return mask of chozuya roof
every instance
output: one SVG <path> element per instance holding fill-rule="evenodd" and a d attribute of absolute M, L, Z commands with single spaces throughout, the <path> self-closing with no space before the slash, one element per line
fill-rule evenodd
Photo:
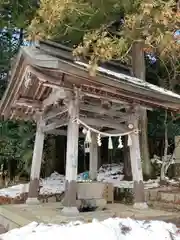
<path fill-rule="evenodd" d="M 20 105 L 15 103 L 21 98 L 25 98 L 32 102 L 40 103 L 49 96 L 53 88 L 60 88 L 73 89 L 74 86 L 80 88 L 82 93 L 86 95 L 117 102 L 123 102 L 131 104 L 140 104 L 152 108 L 161 107 L 172 111 L 179 112 L 180 108 L 180 95 L 156 86 L 137 78 L 131 76 L 131 70 L 129 67 L 115 64 L 111 62 L 97 69 L 97 74 L 94 78 L 89 75 L 86 63 L 74 60 L 71 53 L 71 49 L 55 43 L 42 41 L 38 46 L 22 47 L 19 53 L 14 66 L 11 72 L 11 79 L 4 95 L 1 101 L 0 108 L 1 116 L 5 116 L 12 119 L 15 114 L 13 111 L 19 112 Z M 30 108 L 21 110 L 22 119 L 25 113 L 33 115 L 37 109 Z M 31 80 L 30 84 L 27 84 L 27 73 L 31 75 Z"/>

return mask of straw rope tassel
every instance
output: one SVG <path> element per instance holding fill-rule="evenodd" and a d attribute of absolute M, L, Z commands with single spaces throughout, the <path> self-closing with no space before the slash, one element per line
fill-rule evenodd
<path fill-rule="evenodd" d="M 128 136 L 128 146 L 132 146 L 132 140 L 130 134 Z"/>
<path fill-rule="evenodd" d="M 86 135 L 86 137 L 85 141 L 89 143 L 91 143 L 91 134 L 89 128 Z"/>
<path fill-rule="evenodd" d="M 123 148 L 123 145 L 121 136 L 120 135 L 118 142 L 119 141 L 118 149 L 119 148 Z"/>
<path fill-rule="evenodd" d="M 113 149 L 112 139 L 113 138 L 109 137 L 108 144 L 108 149 Z"/>
<path fill-rule="evenodd" d="M 99 147 L 102 145 L 101 139 L 101 135 L 99 134 L 98 133 L 97 139 L 97 143 Z"/>

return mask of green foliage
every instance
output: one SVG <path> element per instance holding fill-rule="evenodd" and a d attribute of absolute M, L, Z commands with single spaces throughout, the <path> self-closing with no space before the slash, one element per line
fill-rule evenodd
<path fill-rule="evenodd" d="M 150 137 L 159 138 L 161 139 L 164 138 L 165 127 L 164 123 L 165 115 L 164 111 L 160 110 L 156 110 L 156 111 L 149 112 L 148 115 L 149 125 L 148 123 L 149 130 L 148 128 L 149 135 Z M 168 136 L 169 140 L 174 140 L 174 138 L 176 135 L 180 135 L 180 126 L 179 128 L 180 122 L 180 114 L 179 116 L 177 115 L 175 119 L 169 112 L 167 122 Z"/>
<path fill-rule="evenodd" d="M 37 6 L 36 1 L 32 0 L 0 0 L 0 39 L 1 37 L 0 46 L 0 99 L 4 92 L 7 85 L 7 80 L 9 77 L 9 71 L 12 64 L 12 60 L 15 56 L 23 42 L 23 37 L 25 29 L 30 22 L 33 16 L 34 11 Z M 20 172 L 24 171 L 28 172 L 32 157 L 33 142 L 32 141 L 34 137 L 34 128 L 31 123 L 20 122 L 6 121 L 0 121 L 0 164 L 3 164 L 5 168 L 13 170 L 13 168 Z"/>
<path fill-rule="evenodd" d="M 34 137 L 35 131 L 34 127 L 31 123 L 27 122 L 3 121 L 5 122 L 0 122 L 0 164 L 3 164 L 8 165 L 8 163 L 12 161 L 16 161 L 17 163 L 17 167 L 18 171 L 28 171 L 29 165 L 31 164 L 33 144 Z"/>
<path fill-rule="evenodd" d="M 127 56 L 130 51 L 132 45 L 135 40 L 145 40 L 145 50 L 155 53 L 162 58 L 177 57 L 180 55 L 180 49 L 174 38 L 174 32 L 179 29 L 180 19 L 179 13 L 175 11 L 176 4 L 176 0 L 168 0 L 164 1 L 160 0 L 150 1 L 134 0 L 124 0 L 120 1 L 116 0 L 96 1 L 76 0 L 41 0 L 39 9 L 37 10 L 36 17 L 33 19 L 29 28 L 29 33 L 32 38 L 49 38 L 70 43 L 71 44 L 80 44 L 73 53 L 77 56 L 89 57 L 90 59 L 89 63 L 93 69 L 97 67 L 99 61 L 103 61 L 112 59 L 123 58 L 127 61 Z M 112 35 L 112 32 L 109 27 L 111 22 L 115 20 L 119 20 L 124 15 L 124 22 L 123 26 L 116 27 Z"/>
<path fill-rule="evenodd" d="M 29 24 L 38 5 L 36 0 L 1 0 L 0 3 L 0 29 L 5 28 L 3 27 L 12 28 L 26 28 L 28 24 Z"/>
<path fill-rule="evenodd" d="M 141 1 L 137 8 L 134 12 L 125 12 L 125 16 L 124 23 L 121 29 L 116 32 L 115 36 L 110 36 L 108 30 L 109 29 L 99 29 L 95 31 L 91 31 L 84 36 L 83 41 L 75 50 L 74 53 L 77 56 L 82 56 L 86 57 L 88 54 L 90 57 L 89 63 L 92 67 L 92 71 L 98 65 L 100 61 L 127 57 L 128 52 L 129 53 L 134 41 L 144 41 L 144 50 L 154 54 L 164 61 L 170 58 L 174 65 L 179 61 L 180 51 L 179 45 L 174 37 L 174 32 L 179 29 L 180 21 L 180 17 L 179 13 L 174 11 L 174 7 L 176 6 L 176 2 L 172 0 L 166 1 L 157 0 L 151 2 L 147 1 Z M 117 50 L 113 51 L 116 44 L 116 49 Z M 127 58 L 123 60 L 127 60 Z"/>
<path fill-rule="evenodd" d="M 10 69 L 11 65 L 11 60 L 13 57 L 17 52 L 19 48 L 19 35 L 20 35 L 18 30 L 11 29 L 9 28 L 10 29 L 5 28 L 7 29 L 2 29 L 0 32 L 1 41 L 0 42 L 0 81 L 1 79 L 0 87 L 1 91 L 0 92 L 0 99 L 2 94 L 8 77 L 8 73 Z"/>
<path fill-rule="evenodd" d="M 88 33 L 89 31 L 97 29 L 110 23 L 110 22 L 120 18 L 123 11 L 123 6 L 127 4 L 129 8 L 134 5 L 132 0 L 125 1 L 109 0 L 104 1 L 100 0 L 61 0 L 40 0 L 40 7 L 37 11 L 36 15 L 32 22 L 29 28 L 29 34 L 31 38 L 49 38 L 66 43 L 71 45 L 78 44 L 82 41 L 84 34 Z"/>

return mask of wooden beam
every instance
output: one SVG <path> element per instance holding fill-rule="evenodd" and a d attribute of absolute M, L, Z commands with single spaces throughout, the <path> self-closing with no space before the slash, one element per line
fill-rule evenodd
<path fill-rule="evenodd" d="M 120 118 L 115 120 L 117 122 L 118 120 L 120 124 L 120 122 L 128 121 L 131 117 L 132 113 L 129 113 L 117 111 L 112 109 L 108 109 L 108 110 L 103 108 L 103 107 L 95 105 L 87 104 L 80 103 L 80 112 L 83 111 L 84 111 L 101 115 L 106 115 L 110 117 L 113 117 Z M 67 107 L 65 105 L 64 107 L 60 107 L 53 110 L 49 111 L 49 113 L 44 115 L 44 119 L 50 119 L 55 118 L 61 114 L 67 111 Z"/>
<path fill-rule="evenodd" d="M 121 122 L 127 121 L 130 118 L 131 114 L 128 114 L 124 112 L 116 111 L 112 109 L 106 109 L 101 107 L 103 106 L 97 106 L 89 104 L 90 105 L 86 104 L 81 104 L 80 106 L 80 110 L 86 111 L 89 112 L 98 114 L 103 115 L 107 115 L 111 117 L 117 117 L 121 118 L 118 120 Z"/>
<path fill-rule="evenodd" d="M 116 121 L 105 118 L 103 119 L 92 118 L 80 117 L 80 121 L 81 120 L 87 124 L 88 125 L 96 127 L 102 127 L 100 128 L 106 127 L 119 130 L 120 132 L 121 133 L 129 131 L 128 127 L 127 127 L 124 125 L 116 122 Z"/>
<path fill-rule="evenodd" d="M 51 135 L 51 134 L 56 136 L 60 135 L 58 136 L 67 136 L 67 130 L 61 129 L 54 129 L 52 130 L 47 132 L 47 134 Z M 81 138 L 85 138 L 86 135 L 81 132 L 79 132 L 79 137 Z"/>

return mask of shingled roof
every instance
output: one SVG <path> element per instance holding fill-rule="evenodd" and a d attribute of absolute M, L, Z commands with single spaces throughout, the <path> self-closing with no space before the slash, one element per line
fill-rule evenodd
<path fill-rule="evenodd" d="M 48 97 L 53 88 L 58 88 L 62 87 L 66 89 L 73 89 L 75 85 L 85 94 L 99 98 L 108 99 L 109 101 L 124 102 L 131 104 L 139 104 L 146 107 L 156 108 L 160 107 L 175 112 L 179 112 L 180 108 L 180 95 L 146 82 L 142 80 L 131 76 L 132 75 L 132 71 L 131 67 L 113 62 L 105 63 L 98 68 L 96 76 L 92 77 L 89 75 L 87 63 L 75 60 L 72 55 L 72 49 L 71 49 L 59 44 L 47 41 L 41 41 L 37 46 L 23 47 L 21 48 L 11 73 L 11 78 L 8 86 L 0 104 L 0 113 L 8 118 L 12 118 L 18 114 L 20 107 L 16 104 L 19 98 L 25 98 L 31 101 L 42 103 L 43 100 Z M 25 113 L 33 115 L 36 110 L 20 109 L 22 119 Z M 29 74 L 31 79 L 30 83 L 27 88 L 27 74 Z"/>

